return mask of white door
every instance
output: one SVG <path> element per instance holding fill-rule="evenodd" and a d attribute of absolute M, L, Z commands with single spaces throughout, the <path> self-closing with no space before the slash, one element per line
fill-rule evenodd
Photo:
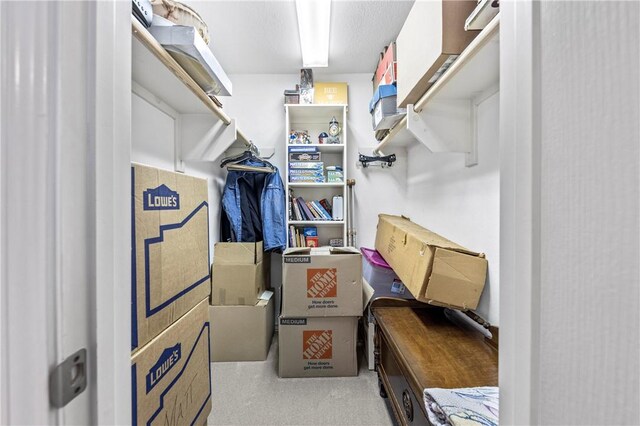
<path fill-rule="evenodd" d="M 130 328 L 130 209 L 129 167 L 130 133 L 130 2 L 10 2 L 0 2 L 0 206 L 0 424 L 125 424 L 130 422 L 130 349 L 128 332 Z M 60 410 L 49 403 L 49 377 L 54 367 L 81 348 L 87 349 L 87 388 Z"/>

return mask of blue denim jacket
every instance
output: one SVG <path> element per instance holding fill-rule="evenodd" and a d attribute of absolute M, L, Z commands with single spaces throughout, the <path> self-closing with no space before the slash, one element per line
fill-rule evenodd
<path fill-rule="evenodd" d="M 285 207 L 285 192 L 282 180 L 276 167 L 276 172 L 267 175 L 265 180 L 260 202 L 261 206 L 264 250 L 284 250 L 286 246 Z M 222 198 L 223 209 L 229 220 L 236 241 L 242 241 L 242 230 L 241 193 L 238 183 L 239 178 L 250 172 L 229 170 Z M 263 166 L 264 164 L 259 161 L 248 159 L 239 164 L 251 166 Z"/>

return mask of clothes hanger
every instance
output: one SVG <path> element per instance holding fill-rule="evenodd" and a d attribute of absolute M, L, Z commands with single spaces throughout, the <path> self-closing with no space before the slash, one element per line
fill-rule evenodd
<path fill-rule="evenodd" d="M 256 145 L 252 142 L 250 142 L 245 151 L 238 155 L 227 157 L 221 160 L 221 167 L 227 167 L 228 170 L 260 172 L 269 173 L 275 173 L 275 167 L 266 160 L 259 157 L 259 151 Z M 241 164 L 237 164 L 249 159 L 265 164 L 263 166 L 253 166 Z"/>
<path fill-rule="evenodd" d="M 230 164 L 227 166 L 227 170 L 244 171 L 256 172 L 269 173 L 273 173 L 276 171 L 272 167 L 266 166 L 251 166 L 239 164 Z"/>

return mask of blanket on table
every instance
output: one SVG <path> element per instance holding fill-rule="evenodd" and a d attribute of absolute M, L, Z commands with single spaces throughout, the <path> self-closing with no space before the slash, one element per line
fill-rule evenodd
<path fill-rule="evenodd" d="M 499 396 L 498 387 L 476 387 L 474 388 L 444 389 L 438 388 L 429 388 L 424 390 L 424 402 L 430 422 L 435 426 L 498 426 Z"/>

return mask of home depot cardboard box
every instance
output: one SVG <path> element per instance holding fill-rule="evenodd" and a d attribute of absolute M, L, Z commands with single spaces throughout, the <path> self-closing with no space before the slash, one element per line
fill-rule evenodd
<path fill-rule="evenodd" d="M 267 359 L 274 331 L 274 298 L 272 292 L 266 291 L 257 303 L 253 306 L 210 306 L 209 310 L 211 326 L 211 353 L 212 361 L 261 361 Z"/>
<path fill-rule="evenodd" d="M 206 180 L 133 163 L 131 171 L 132 193 L 132 351 L 144 345 L 187 312 L 210 293 L 208 206 L 208 189 Z"/>
<path fill-rule="evenodd" d="M 279 317 L 279 376 L 283 378 L 298 377 L 337 377 L 356 376 L 358 372 L 356 349 L 356 342 L 358 317 L 307 317 L 291 318 Z"/>
<path fill-rule="evenodd" d="M 398 97 L 398 107 L 405 107 L 409 104 L 415 104 L 426 91 L 435 81 L 436 76 L 448 59 L 455 59 L 477 35 L 478 31 L 464 31 L 465 21 L 477 5 L 477 0 L 435 0 L 433 1 L 416 1 L 413 6 L 397 38 L 397 58 L 399 73 L 397 77 Z M 426 42 L 417 42 L 422 39 Z"/>
<path fill-rule="evenodd" d="M 283 255 L 282 315 L 286 317 L 299 317 L 358 316 L 362 314 L 362 259 L 361 254 L 356 248 L 291 248 L 286 250 Z"/>
<path fill-rule="evenodd" d="M 325 82 L 315 82 L 314 87 L 314 104 L 348 104 L 348 88 L 347 83 Z"/>
<path fill-rule="evenodd" d="M 268 285 L 270 266 L 270 258 L 263 251 L 263 242 L 249 243 L 215 243 L 214 258 L 212 269 L 211 305 L 239 305 L 254 306 L 262 293 Z"/>
<path fill-rule="evenodd" d="M 134 354 L 132 358 L 132 425 L 159 424 L 176 425 L 183 424 L 204 424 L 211 410 L 211 388 L 209 330 L 208 300 L 204 299 L 187 313 Z"/>
<path fill-rule="evenodd" d="M 403 217 L 380 214 L 377 229 L 375 247 L 396 273 L 417 300 L 436 305 L 461 309 L 476 309 L 485 284 L 487 269 L 487 261 L 483 254 L 469 250 L 418 225 Z"/>

